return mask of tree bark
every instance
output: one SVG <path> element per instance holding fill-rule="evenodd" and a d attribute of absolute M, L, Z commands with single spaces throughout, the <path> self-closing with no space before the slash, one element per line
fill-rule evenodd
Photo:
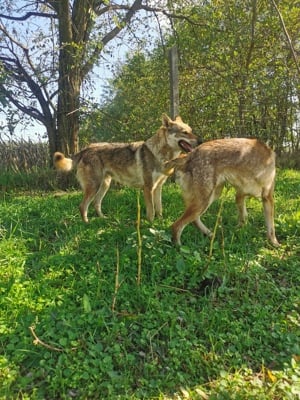
<path fill-rule="evenodd" d="M 75 154 L 78 150 L 79 115 L 79 104 L 81 81 L 78 72 L 78 63 L 76 63 L 76 52 L 74 48 L 72 29 L 72 18 L 70 14 L 69 0 L 60 0 L 57 4 L 56 8 L 58 13 L 59 33 L 59 69 L 58 92 L 57 117 L 57 128 L 55 144 L 56 149 L 67 154 Z"/>

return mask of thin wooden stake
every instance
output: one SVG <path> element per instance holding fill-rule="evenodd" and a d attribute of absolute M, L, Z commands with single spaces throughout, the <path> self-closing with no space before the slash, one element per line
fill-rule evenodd
<path fill-rule="evenodd" d="M 223 211 L 224 196 L 222 196 L 221 199 L 220 207 L 219 208 L 216 221 L 212 235 L 210 242 L 209 259 L 210 260 L 212 256 L 213 250 L 213 246 L 215 239 L 216 233 L 219 223 L 220 222 L 222 217 L 221 218 L 222 209 Z"/>
<path fill-rule="evenodd" d="M 116 302 L 118 291 L 121 285 L 119 279 L 119 267 L 120 263 L 119 250 L 117 246 L 116 253 L 116 268 L 115 285 L 113 299 L 112 304 L 112 308 L 111 306 L 112 312 L 116 312 L 115 311 Z"/>
<path fill-rule="evenodd" d="M 140 196 L 140 193 L 138 190 L 137 195 L 137 284 L 139 285 L 141 284 L 142 264 L 142 240 L 140 228 L 141 218 Z"/>
<path fill-rule="evenodd" d="M 178 62 L 178 51 L 176 46 L 173 46 L 169 51 L 169 55 L 170 75 L 170 86 L 171 108 L 171 118 L 174 119 L 178 114 L 179 116 L 179 83 Z"/>

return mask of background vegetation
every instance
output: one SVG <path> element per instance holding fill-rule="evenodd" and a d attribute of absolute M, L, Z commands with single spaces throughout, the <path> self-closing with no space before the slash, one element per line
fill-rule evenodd
<path fill-rule="evenodd" d="M 284 150 L 299 155 L 299 42 L 300 12 L 297 0 L 281 0 L 277 7 L 275 0 L 218 0 L 198 2 L 189 0 L 167 2 L 160 0 L 145 3 L 141 0 L 112 2 L 92 1 L 31 2 L 6 0 L 0 7 L 0 31 L 3 45 L 0 50 L 0 106 L 7 116 L 7 131 L 13 135 L 15 125 L 25 116 L 45 126 L 51 155 L 56 149 L 71 153 L 92 140 L 116 139 L 126 141 L 148 137 L 156 130 L 160 115 L 170 109 L 168 49 L 176 43 L 179 51 L 180 98 L 181 102 L 180 112 L 183 118 L 206 139 L 228 136 L 256 136 L 269 141 L 280 155 Z M 113 77 L 105 92 L 95 90 L 98 83 L 93 74 L 99 66 L 113 71 Z M 125 58 L 125 64 L 118 65 L 114 57 L 118 50 Z M 125 57 L 125 49 L 130 49 Z"/>
<path fill-rule="evenodd" d="M 164 36 L 163 44 L 159 43 L 147 56 L 142 50 L 128 55 L 126 64 L 121 65 L 103 98 L 104 105 L 83 119 L 81 137 L 90 140 L 104 140 L 130 138 L 130 140 L 147 137 L 156 129 L 158 119 L 161 113 L 169 110 L 169 70 L 167 49 L 175 43 L 178 47 L 180 59 L 179 67 L 180 85 L 180 114 L 205 140 L 228 136 L 255 136 L 269 142 L 280 156 L 283 152 L 294 153 L 294 163 L 299 159 L 300 136 L 299 131 L 299 82 L 300 74 L 285 37 L 277 14 L 270 1 L 254 1 L 230 1 L 206 2 L 200 7 L 195 6 L 188 9 L 189 20 L 179 19 L 174 22 L 175 36 Z M 299 9 L 289 2 L 281 1 L 280 7 L 293 43 L 298 50 L 299 24 Z"/>

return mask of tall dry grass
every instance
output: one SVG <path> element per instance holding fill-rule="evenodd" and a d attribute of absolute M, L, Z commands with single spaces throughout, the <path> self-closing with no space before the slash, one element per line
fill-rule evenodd
<path fill-rule="evenodd" d="M 0 141 L 0 169 L 2 172 L 30 172 L 35 171 L 39 169 L 48 169 L 50 166 L 50 160 L 48 144 L 47 143 L 39 142 L 35 143 L 29 140 L 29 141 L 22 140 L 18 141 L 14 140 L 8 141 Z"/>
<path fill-rule="evenodd" d="M 74 174 L 66 174 L 58 173 L 54 170 L 49 152 L 48 144 L 43 142 L 36 142 L 21 140 L 11 140 L 9 141 L 0 141 L 0 192 L 8 192 L 16 190 L 34 191 L 39 190 L 65 190 L 69 188 L 79 187 Z"/>

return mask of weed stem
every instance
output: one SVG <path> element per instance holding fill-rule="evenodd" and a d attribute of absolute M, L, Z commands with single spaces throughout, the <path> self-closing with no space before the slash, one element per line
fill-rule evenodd
<path fill-rule="evenodd" d="M 30 326 L 29 328 L 34 338 L 34 342 L 32 342 L 36 345 L 42 345 L 44 347 L 54 351 L 62 352 L 65 351 L 61 348 L 55 347 L 48 344 L 44 342 L 40 339 L 38 337 L 35 332 L 35 326 Z"/>

